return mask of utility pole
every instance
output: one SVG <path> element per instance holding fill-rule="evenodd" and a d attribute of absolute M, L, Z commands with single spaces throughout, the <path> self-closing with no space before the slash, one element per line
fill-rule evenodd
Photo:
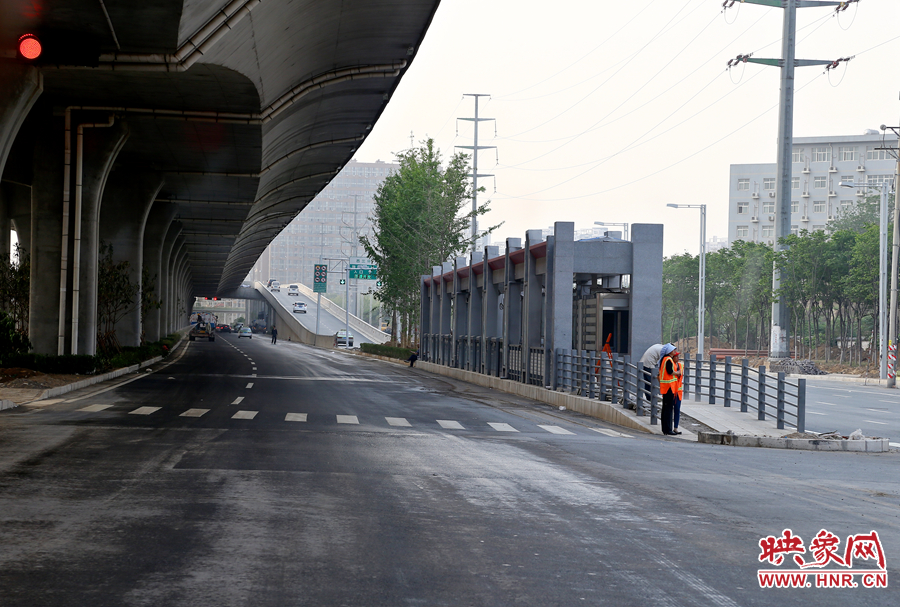
<path fill-rule="evenodd" d="M 897 160 L 894 183 L 894 199 L 892 257 L 891 272 L 891 289 L 889 315 L 888 355 L 887 388 L 896 388 L 896 362 L 898 310 L 898 265 L 900 265 L 900 186 L 900 135 L 900 127 L 889 127 L 882 124 L 881 131 L 889 130 L 898 136 L 898 148 L 879 148 L 888 150 Z"/>
<path fill-rule="evenodd" d="M 459 148 L 472 150 L 473 171 L 469 176 L 473 179 L 472 202 L 471 235 L 472 242 L 471 251 L 475 252 L 477 233 L 478 230 L 476 213 L 477 209 L 478 177 L 492 177 L 494 174 L 478 174 L 478 151 L 484 149 L 496 149 L 496 146 L 478 146 L 478 132 L 479 122 L 495 120 L 494 118 L 480 118 L 478 106 L 480 97 L 489 97 L 489 94 L 464 94 L 464 96 L 469 96 L 474 97 L 475 107 L 474 118 L 458 118 L 458 120 L 470 121 L 474 123 L 474 137 L 473 146 L 454 146 Z"/>
<path fill-rule="evenodd" d="M 834 6 L 836 12 L 846 9 L 849 4 L 859 0 L 836 1 L 824 0 L 739 0 L 745 3 L 784 8 L 782 48 L 782 59 L 755 59 L 749 55 L 739 55 L 727 63 L 729 68 L 742 62 L 757 63 L 781 68 L 781 84 L 779 109 L 778 150 L 776 166 L 776 197 L 775 250 L 776 254 L 787 249 L 781 240 L 791 232 L 791 184 L 794 84 L 794 67 L 824 65 L 831 69 L 849 58 L 828 61 L 820 60 L 799 60 L 795 58 L 796 34 L 796 9 L 801 8 Z M 769 358 L 790 358 L 790 311 L 784 294 L 779 293 L 781 282 L 780 272 L 776 263 L 773 273 L 773 300 Z M 723 8 L 731 8 L 738 0 L 725 0 Z"/>

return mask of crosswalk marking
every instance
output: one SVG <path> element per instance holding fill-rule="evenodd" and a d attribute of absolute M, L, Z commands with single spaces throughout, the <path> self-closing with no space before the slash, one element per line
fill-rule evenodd
<path fill-rule="evenodd" d="M 89 412 L 98 412 L 106 409 L 112 407 L 112 405 L 102 405 L 96 404 L 94 405 L 90 405 L 84 408 L 78 409 L 78 411 Z"/>
<path fill-rule="evenodd" d="M 200 417 L 209 411 L 209 409 L 201 409 L 194 408 L 190 409 L 179 415 L 185 417 Z"/>
<path fill-rule="evenodd" d="M 248 389 L 252 388 L 254 384 L 255 383 L 251 382 L 247 384 L 245 388 Z"/>
<path fill-rule="evenodd" d="M 342 424 L 359 424 L 358 417 L 354 415 L 336 415 L 337 423 Z"/>
<path fill-rule="evenodd" d="M 631 438 L 634 436 L 627 434 L 608 429 L 598 428 L 590 428 L 594 431 L 611 437 L 617 437 Z"/>
<path fill-rule="evenodd" d="M 237 405 L 241 403 L 244 399 L 244 397 L 238 397 L 230 404 L 235 405 Z"/>
<path fill-rule="evenodd" d="M 411 425 L 405 418 L 389 417 L 384 417 L 389 425 L 394 426 L 407 427 L 411 427 Z"/>
<path fill-rule="evenodd" d="M 436 420 L 441 427 L 445 429 L 465 429 L 460 423 L 456 421 L 446 420 Z"/>
<path fill-rule="evenodd" d="M 254 419 L 258 412 L 259 411 L 248 411 L 242 410 L 235 413 L 232 417 L 232 419 L 245 419 L 250 420 Z"/>
<path fill-rule="evenodd" d="M 539 425 L 537 426 L 545 430 L 554 434 L 567 435 L 574 435 L 574 433 L 567 430 L 563 428 L 558 426 L 546 425 Z"/>
<path fill-rule="evenodd" d="M 129 412 L 129 414 L 144 415 L 149 415 L 161 409 L 161 407 L 156 407 L 144 406 Z"/>
<path fill-rule="evenodd" d="M 308 413 L 287 413 L 285 417 L 285 421 L 294 422 L 306 422 Z"/>
<path fill-rule="evenodd" d="M 256 371 L 257 369 L 256 365 L 255 367 L 254 365 L 252 368 L 253 371 Z"/>
<path fill-rule="evenodd" d="M 505 423 L 489 422 L 488 421 L 488 425 L 498 431 L 503 432 L 520 432 L 514 428 L 510 425 Z"/>
<path fill-rule="evenodd" d="M 889 446 L 897 448 L 900 448 L 900 443 L 897 443 L 889 442 Z"/>

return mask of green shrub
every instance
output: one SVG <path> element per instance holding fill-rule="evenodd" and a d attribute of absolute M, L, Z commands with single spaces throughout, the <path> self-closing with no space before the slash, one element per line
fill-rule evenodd
<path fill-rule="evenodd" d="M 415 350 L 413 349 L 399 347 L 380 344 L 366 343 L 362 343 L 360 346 L 361 351 L 365 353 L 383 356 L 403 360 L 407 360 Z"/>

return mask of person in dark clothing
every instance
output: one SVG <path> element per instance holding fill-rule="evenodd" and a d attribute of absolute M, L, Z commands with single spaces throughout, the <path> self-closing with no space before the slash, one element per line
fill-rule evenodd
<path fill-rule="evenodd" d="M 277 340 L 277 329 L 273 327 L 271 331 L 272 337 L 272 344 L 276 344 Z"/>
<path fill-rule="evenodd" d="M 414 351 L 407 360 L 408 363 L 409 361 L 409 367 L 414 367 L 415 362 L 417 361 L 418 355 L 418 351 Z"/>

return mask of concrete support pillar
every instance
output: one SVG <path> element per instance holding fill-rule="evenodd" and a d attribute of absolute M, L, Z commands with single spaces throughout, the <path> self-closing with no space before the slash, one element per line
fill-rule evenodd
<path fill-rule="evenodd" d="M 129 133 L 127 126 L 120 120 L 114 122 L 110 128 L 83 128 L 83 142 L 82 175 L 78 175 L 77 143 L 73 152 L 71 213 L 75 221 L 71 236 L 73 254 L 70 259 L 73 280 L 71 295 L 71 313 L 74 319 L 71 330 L 74 341 L 73 354 L 96 354 L 98 327 L 97 289 L 99 249 L 99 221 L 102 196 L 114 162 L 125 143 Z M 77 137 L 79 121 L 73 117 L 72 128 Z M 76 223 L 80 198 L 80 225 Z M 80 178 L 81 190 L 80 195 L 77 190 Z"/>
<path fill-rule="evenodd" d="M 515 265 L 511 257 L 512 253 L 522 249 L 521 239 L 515 238 L 507 238 L 506 244 L 504 294 L 503 335 L 504 339 L 502 360 L 503 368 L 509 370 L 509 351 L 510 345 L 521 345 L 522 311 L 522 284 L 517 281 L 515 273 Z"/>
<path fill-rule="evenodd" d="M 58 354 L 60 295 L 61 245 L 63 206 L 62 201 L 64 157 L 64 123 L 62 118 L 53 116 L 50 108 L 34 109 L 41 112 L 42 118 L 36 128 L 33 167 L 33 181 L 31 201 L 30 237 L 31 263 L 29 311 L 29 338 L 36 354 Z"/>
<path fill-rule="evenodd" d="M 153 203 L 163 183 L 162 177 L 154 173 L 135 174 L 127 169 L 121 168 L 113 173 L 105 190 L 100 212 L 99 229 L 100 241 L 112 247 L 112 256 L 115 263 L 128 262 L 129 282 L 140 286 L 133 303 L 115 327 L 116 336 L 120 346 L 133 347 L 141 345 L 142 332 L 141 321 L 143 250 L 144 229 Z"/>
<path fill-rule="evenodd" d="M 494 281 L 493 270 L 490 266 L 489 261 L 499 257 L 499 246 L 486 246 L 484 250 L 484 271 L 481 291 L 482 307 L 481 321 L 482 325 L 482 345 L 481 360 L 486 373 L 495 374 L 495 362 L 490 361 L 490 369 L 488 365 L 492 350 L 491 343 L 491 338 L 500 338 L 503 334 L 500 319 L 501 314 L 499 297 L 500 291 Z"/>
<path fill-rule="evenodd" d="M 537 348 L 541 346 L 542 336 L 541 328 L 543 313 L 542 278 L 536 274 L 537 259 L 531 251 L 531 247 L 542 242 L 542 230 L 527 230 L 526 237 L 524 262 L 525 266 L 525 273 L 523 281 L 522 340 L 522 359 L 524 370 L 524 383 L 532 383 L 531 372 L 531 348 Z"/>
<path fill-rule="evenodd" d="M 184 267 L 187 254 L 186 247 L 183 237 L 176 244 L 175 250 L 173 254 L 170 290 L 169 332 L 173 331 L 181 325 L 179 320 L 181 316 L 184 303 L 182 289 Z"/>
<path fill-rule="evenodd" d="M 171 263 L 173 251 L 176 241 L 182 230 L 182 224 L 176 221 L 171 223 L 168 228 L 162 245 L 160 265 L 159 294 L 161 304 L 159 317 L 160 327 L 160 331 L 163 336 L 170 333 L 169 315 L 171 308 L 170 296 L 171 290 L 171 274 L 172 270 Z"/>
<path fill-rule="evenodd" d="M 466 370 L 480 371 L 480 368 L 476 368 L 476 361 L 482 360 L 480 356 L 479 338 L 483 338 L 482 333 L 482 290 L 479 286 L 479 280 L 483 278 L 483 274 L 476 274 L 472 268 L 483 261 L 483 252 L 474 252 L 470 255 L 469 264 L 470 268 L 468 290 L 468 310 L 467 319 L 468 337 L 466 346 L 467 356 Z"/>
<path fill-rule="evenodd" d="M 153 204 L 144 229 L 143 240 L 143 266 L 146 270 L 145 274 L 149 282 L 142 285 L 142 292 L 147 292 L 151 300 L 160 303 L 160 307 L 153 307 L 148 310 L 144 319 L 142 328 L 146 342 L 155 342 L 164 336 L 161 322 L 163 270 L 162 262 L 164 245 L 167 233 L 177 210 L 175 205 L 158 201 Z"/>
<path fill-rule="evenodd" d="M 451 297 L 454 311 L 452 320 L 453 326 L 451 331 L 453 336 L 452 347 L 452 365 L 461 368 L 460 354 L 458 348 L 459 340 L 468 337 L 468 288 L 464 291 L 462 286 L 465 279 L 460 274 L 467 266 L 467 259 L 463 257 L 456 257 L 453 263 L 453 277 Z"/>
<path fill-rule="evenodd" d="M 629 324 L 630 343 L 629 352 L 633 360 L 637 360 L 651 345 L 661 342 L 662 322 L 663 225 L 659 224 L 633 224 L 631 230 L 632 252 L 632 265 Z"/>
<path fill-rule="evenodd" d="M 452 310 L 452 301 L 451 294 L 453 286 L 453 282 L 445 282 L 443 275 L 451 272 L 453 268 L 453 262 L 443 262 L 441 266 L 441 277 L 439 281 L 439 321 L 441 341 L 441 363 L 445 365 L 451 364 L 452 358 L 452 326 L 451 322 Z"/>
<path fill-rule="evenodd" d="M 574 249 L 574 222 L 555 222 L 554 227 L 554 235 L 548 238 L 546 281 L 545 322 L 546 333 L 545 344 L 545 369 L 549 371 L 549 380 L 545 377 L 545 384 L 549 385 L 555 390 L 558 386 L 556 374 L 555 351 L 559 349 L 572 350 Z"/>
<path fill-rule="evenodd" d="M 0 63 L 0 98 L 0 177 L 3 173 L 6 161 L 20 128 L 42 91 L 42 75 L 37 68 L 4 61 Z"/>

